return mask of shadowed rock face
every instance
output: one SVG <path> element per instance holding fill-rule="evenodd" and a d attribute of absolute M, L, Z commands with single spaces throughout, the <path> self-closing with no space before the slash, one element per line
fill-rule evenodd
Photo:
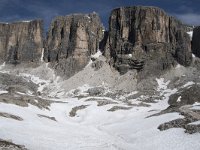
<path fill-rule="evenodd" d="M 43 31 L 43 24 L 41 20 L 33 20 L 35 21 L 25 22 L 18 22 L 9 24 L 5 23 L 0 23 L 0 60 L 15 64 L 23 62 L 38 62 L 40 59 L 43 47 L 43 35 L 42 37 Z"/>
<path fill-rule="evenodd" d="M 192 52 L 198 57 L 200 57 L 200 26 L 195 28 L 194 28 L 193 32 L 192 43 Z"/>
<path fill-rule="evenodd" d="M 46 42 L 45 59 L 53 64 L 54 68 L 58 70 L 59 73 L 63 74 L 68 77 L 71 76 L 85 67 L 89 61 L 90 55 L 96 53 L 99 48 L 99 44 L 103 36 L 103 27 L 99 17 L 95 12 L 91 14 L 79 14 L 71 15 L 63 17 L 58 17 L 53 21 L 49 30 L 47 40 Z"/>
<path fill-rule="evenodd" d="M 190 41 L 189 37 L 185 31 L 185 27 L 179 21 L 172 17 L 169 17 L 164 11 L 160 9 L 155 7 L 150 7 L 139 6 L 135 7 L 124 7 L 113 10 L 110 17 L 109 32 L 107 42 L 104 49 L 105 49 L 104 54 L 117 69 L 122 73 L 126 73 L 130 69 L 144 70 L 148 74 L 152 74 L 160 72 L 160 70 L 164 70 L 173 66 L 178 62 L 180 64 L 186 66 L 190 65 L 192 58 Z"/>

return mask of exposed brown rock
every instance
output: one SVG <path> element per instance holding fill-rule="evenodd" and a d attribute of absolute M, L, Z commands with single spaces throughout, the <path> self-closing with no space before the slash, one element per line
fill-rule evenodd
<path fill-rule="evenodd" d="M 46 45 L 45 56 L 46 60 L 53 64 L 54 68 L 58 70 L 59 74 L 63 74 L 67 77 L 71 76 L 82 69 L 86 66 L 90 58 L 91 54 L 96 53 L 99 48 L 99 44 L 103 36 L 103 27 L 99 17 L 95 12 L 91 14 L 76 14 L 63 17 L 58 17 L 54 19 L 49 30 Z"/>
<path fill-rule="evenodd" d="M 20 121 L 22 121 L 24 120 L 20 117 L 9 113 L 1 112 L 0 113 L 0 117 L 3 117 L 12 119 Z"/>
<path fill-rule="evenodd" d="M 146 75 L 157 74 L 160 70 L 164 70 L 173 66 L 178 62 L 180 64 L 186 66 L 190 65 L 192 58 L 191 50 L 190 45 L 190 39 L 185 30 L 185 26 L 180 22 L 174 18 L 169 16 L 161 9 L 154 7 L 137 6 L 133 7 L 123 7 L 113 10 L 110 17 L 109 32 L 108 38 L 105 47 L 104 55 L 109 59 L 111 64 L 122 73 L 126 73 L 130 69 L 144 70 Z"/>
<path fill-rule="evenodd" d="M 43 31 L 43 24 L 42 20 L 35 20 L 31 21 L 21 22 L 9 23 L 11 24 L 4 23 L 0 23 L 0 60 L 15 64 L 23 62 L 38 62 L 40 59 L 42 53 L 43 45 L 43 35 L 42 37 Z"/>
<path fill-rule="evenodd" d="M 0 139 L 0 149 L 5 150 L 29 150 L 24 147 L 26 146 L 15 144 L 13 142 Z"/>
<path fill-rule="evenodd" d="M 84 109 L 86 109 L 88 105 L 81 105 L 79 106 L 73 107 L 71 111 L 69 113 L 70 118 L 71 117 L 75 117 L 77 115 L 77 111 Z"/>

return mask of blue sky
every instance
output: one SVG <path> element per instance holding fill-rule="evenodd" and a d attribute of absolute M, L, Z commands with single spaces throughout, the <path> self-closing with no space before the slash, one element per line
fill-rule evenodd
<path fill-rule="evenodd" d="M 46 30 L 51 21 L 55 16 L 66 15 L 73 13 L 89 13 L 94 11 L 98 13 L 101 17 L 103 23 L 106 27 L 108 24 L 108 20 L 110 13 L 112 9 L 117 7 L 124 6 L 143 5 L 156 6 L 161 8 L 165 10 L 169 14 L 177 17 L 186 23 L 194 25 L 200 25 L 200 0 L 0 0 L 0 22 L 10 22 L 20 20 L 28 20 L 38 18 L 44 19 L 45 23 Z"/>

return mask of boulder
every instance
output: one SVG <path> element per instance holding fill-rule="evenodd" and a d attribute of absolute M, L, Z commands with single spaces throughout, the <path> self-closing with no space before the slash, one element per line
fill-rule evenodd
<path fill-rule="evenodd" d="M 169 105 L 175 107 L 179 107 L 185 105 L 191 105 L 195 103 L 196 102 L 200 102 L 200 95 L 199 91 L 200 87 L 198 84 L 195 84 L 189 87 L 183 88 L 178 90 L 178 92 L 170 96 L 169 101 L 168 100 Z"/>
<path fill-rule="evenodd" d="M 105 91 L 106 90 L 102 87 L 96 87 L 88 89 L 87 93 L 89 93 L 89 96 L 95 96 L 103 94 Z"/>

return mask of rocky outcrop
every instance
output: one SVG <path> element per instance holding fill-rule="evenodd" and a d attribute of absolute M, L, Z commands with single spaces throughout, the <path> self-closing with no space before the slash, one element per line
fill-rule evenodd
<path fill-rule="evenodd" d="M 162 10 L 158 8 L 154 7 L 137 6 L 135 7 L 124 7 L 113 10 L 110 17 L 109 26 L 109 32 L 106 45 L 104 47 L 104 55 L 109 59 L 111 64 L 122 73 L 126 73 L 130 69 L 136 69 L 139 71 L 143 70 L 143 75 L 158 74 L 160 70 L 164 70 L 173 66 L 178 62 L 180 64 L 186 66 L 190 65 L 192 58 L 191 50 L 190 46 L 190 39 L 185 30 L 185 26 L 180 22 L 174 18 L 169 16 Z"/>
<path fill-rule="evenodd" d="M 29 150 L 25 148 L 25 146 L 12 143 L 11 141 L 8 141 L 0 139 L 0 149 L 3 150 Z"/>
<path fill-rule="evenodd" d="M 11 24 L 5 23 L 0 23 L 0 60 L 3 61 L 10 63 L 14 63 L 15 64 L 23 62 L 38 62 L 40 59 L 42 53 L 43 47 L 43 22 L 40 20 L 32 20 L 34 21 L 29 21 L 10 23 Z"/>
<path fill-rule="evenodd" d="M 185 88 L 181 89 L 176 93 L 170 96 L 169 100 L 168 102 L 171 107 L 173 106 L 174 107 L 179 107 L 185 105 L 191 105 L 195 103 L 196 102 L 200 102 L 200 94 L 199 92 L 200 86 L 195 84 L 190 87 Z"/>
<path fill-rule="evenodd" d="M 194 28 L 193 32 L 192 43 L 192 52 L 198 57 L 200 57 L 200 26 L 195 28 Z"/>
<path fill-rule="evenodd" d="M 63 74 L 67 77 L 71 76 L 82 69 L 86 66 L 90 58 L 91 54 L 96 53 L 99 48 L 99 44 L 103 36 L 103 27 L 99 17 L 95 12 L 91 14 L 85 14 L 87 15 L 80 14 L 76 14 L 63 17 L 58 17 L 54 19 L 49 30 L 46 43 L 45 56 L 45 60 L 51 63 L 56 70 L 61 74 Z"/>

